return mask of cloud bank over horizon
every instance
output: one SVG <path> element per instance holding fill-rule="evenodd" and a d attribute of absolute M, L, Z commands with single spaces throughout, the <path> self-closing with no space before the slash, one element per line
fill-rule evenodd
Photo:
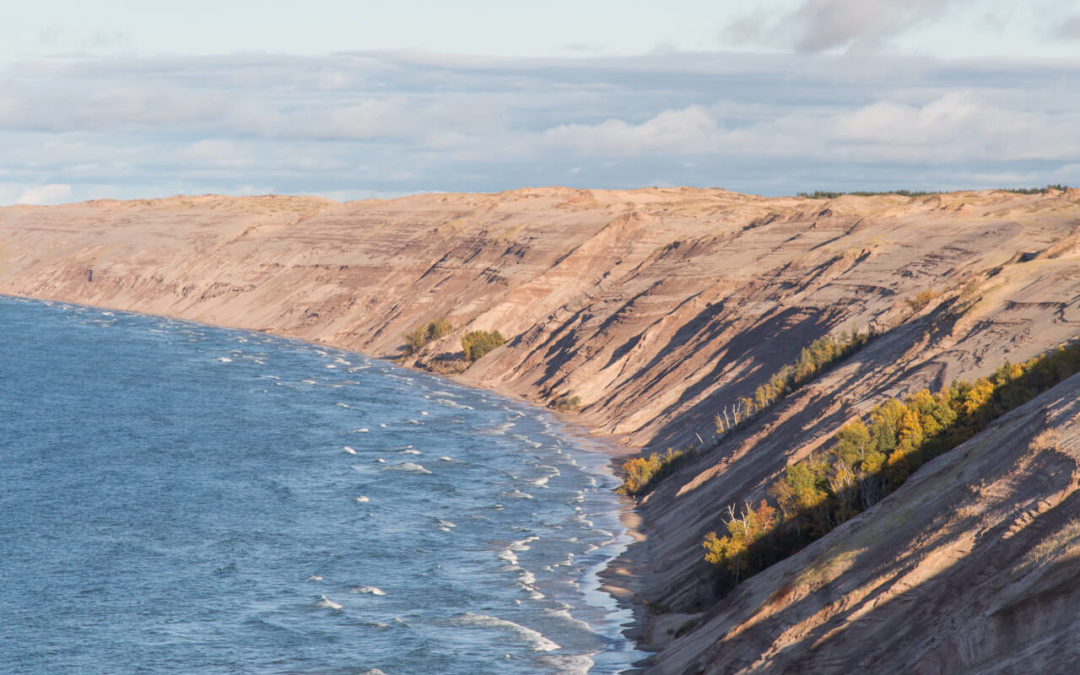
<path fill-rule="evenodd" d="M 323 56 L 244 54 L 221 56 L 77 56 L 24 58 L 0 67 L 0 138 L 6 159 L 0 167 L 0 204 L 45 204 L 96 198 L 134 198 L 212 192 L 232 194 L 291 193 L 350 199 L 435 191 L 491 191 L 543 185 L 601 188 L 689 185 L 774 195 L 816 190 L 957 189 L 1080 183 L 1080 58 L 952 58 L 895 52 L 882 46 L 972 0 L 914 1 L 901 8 L 883 0 L 803 0 L 784 13 L 735 15 L 718 29 L 751 43 L 779 45 L 778 51 L 694 52 L 664 49 L 636 56 L 517 57 L 451 56 L 419 50 L 354 52 Z M 1077 44 L 1076 13 L 1045 29 Z"/>

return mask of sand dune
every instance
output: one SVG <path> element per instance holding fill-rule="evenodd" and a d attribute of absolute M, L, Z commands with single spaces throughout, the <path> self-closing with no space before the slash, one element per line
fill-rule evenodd
<path fill-rule="evenodd" d="M 705 532 L 722 526 L 724 505 L 762 497 L 765 484 L 851 419 L 885 398 L 988 373 L 1006 360 L 1022 361 L 1080 334 L 1080 190 L 1024 195 L 989 190 L 917 197 L 761 198 L 718 190 L 670 189 L 600 191 L 546 188 L 487 195 L 451 194 L 345 203 L 299 197 L 194 197 L 0 209 L 0 292 L 172 316 L 298 337 L 385 357 L 399 356 L 405 332 L 444 316 L 456 329 L 407 363 L 444 372 L 460 369 L 460 337 L 471 329 L 499 330 L 509 342 L 454 377 L 547 405 L 566 395 L 581 400 L 572 420 L 631 446 L 710 446 L 639 504 L 643 538 L 607 576 L 616 584 L 627 573 L 660 671 L 846 670 L 856 662 L 869 672 L 1007 670 L 1013 658 L 1054 671 L 1071 656 L 1065 635 L 1080 617 L 1068 586 L 1075 577 L 1077 427 L 1075 378 L 922 469 L 892 496 L 798 554 L 743 584 L 724 600 L 715 597 L 699 543 Z M 878 330 L 881 338 L 715 446 L 714 414 L 761 384 L 817 337 L 851 325 Z M 1039 434 L 1056 428 L 1052 444 Z"/>

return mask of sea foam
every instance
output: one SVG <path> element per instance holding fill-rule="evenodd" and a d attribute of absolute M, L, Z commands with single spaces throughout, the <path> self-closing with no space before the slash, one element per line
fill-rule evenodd
<path fill-rule="evenodd" d="M 459 625 L 495 628 L 513 632 L 528 642 L 534 651 L 552 651 L 560 649 L 560 645 L 551 640 L 538 631 L 511 621 L 488 615 L 469 612 L 457 617 L 456 621 Z"/>

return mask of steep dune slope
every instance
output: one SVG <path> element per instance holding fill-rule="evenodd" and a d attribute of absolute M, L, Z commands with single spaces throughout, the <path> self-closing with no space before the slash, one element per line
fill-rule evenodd
<path fill-rule="evenodd" d="M 813 545 L 742 584 L 691 633 L 668 648 L 658 659 L 659 672 L 793 672 L 988 672 L 1069 672 L 1079 651 L 1069 636 L 1080 626 L 1080 491 L 1080 376 L 1076 376 L 1036 400 L 1011 413 L 981 435 L 924 467 L 895 493 Z"/>
<path fill-rule="evenodd" d="M 726 598 L 718 598 L 700 544 L 706 532 L 723 527 L 725 506 L 759 498 L 786 466 L 818 448 L 839 426 L 885 399 L 989 373 L 1007 359 L 1019 362 L 1080 335 L 1080 191 L 955 193 L 922 197 L 760 198 L 718 190 L 656 189 L 618 192 L 546 188 L 487 195 L 423 195 L 396 200 L 344 203 L 293 197 L 198 197 L 0 209 L 0 292 L 168 315 L 320 341 L 382 357 L 400 356 L 404 332 L 446 316 L 456 329 L 407 363 L 443 371 L 462 367 L 460 337 L 471 329 L 499 330 L 509 341 L 456 377 L 547 405 L 564 395 L 580 398 L 576 422 L 635 446 L 707 446 L 639 503 L 644 538 L 616 568 L 632 572 L 661 670 L 797 667 L 804 662 L 826 668 L 850 661 L 859 642 L 899 634 L 908 601 L 949 582 L 960 600 L 930 605 L 928 617 L 984 627 L 942 640 L 905 652 L 928 673 L 1005 658 L 1007 640 L 980 616 L 982 596 L 995 597 L 1023 624 L 1044 613 L 1055 631 L 1072 619 L 1053 608 L 1054 584 L 1070 576 L 1068 539 L 1051 563 L 999 569 L 985 578 L 950 570 L 1010 559 L 1071 529 L 1074 482 L 1063 482 L 1077 440 L 1067 395 L 1033 404 L 924 468 L 891 497 L 798 554 L 748 581 Z M 852 325 L 879 334 L 865 348 L 728 436 L 717 438 L 713 418 L 720 409 L 751 393 L 814 339 Z M 988 540 L 984 534 L 1034 509 L 1033 527 Z M 1059 438 L 1034 441 L 1043 427 L 1059 428 Z M 796 575 L 812 568 L 824 570 L 810 582 Z"/>

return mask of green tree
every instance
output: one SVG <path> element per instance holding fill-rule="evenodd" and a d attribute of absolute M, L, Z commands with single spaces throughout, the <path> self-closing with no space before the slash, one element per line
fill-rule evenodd
<path fill-rule="evenodd" d="M 492 350 L 506 342 L 505 338 L 497 331 L 490 332 L 481 330 L 467 332 L 462 339 L 462 346 L 464 350 L 466 358 L 469 362 L 474 362 Z"/>
<path fill-rule="evenodd" d="M 419 353 L 431 341 L 445 336 L 452 332 L 453 328 L 449 321 L 443 318 L 432 321 L 426 325 L 415 328 L 404 335 L 405 346 L 404 349 L 406 355 L 413 355 Z"/>

